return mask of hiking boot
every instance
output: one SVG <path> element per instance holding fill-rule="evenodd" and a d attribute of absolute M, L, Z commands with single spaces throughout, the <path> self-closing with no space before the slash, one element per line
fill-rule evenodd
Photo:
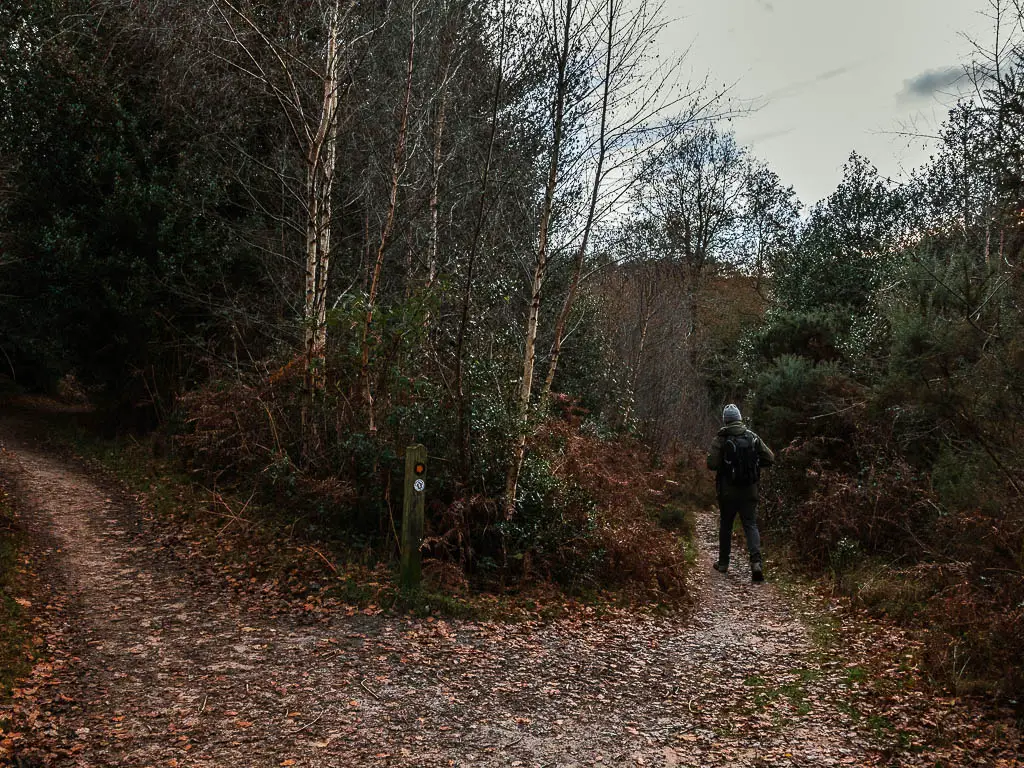
<path fill-rule="evenodd" d="M 760 560 L 751 562 L 752 582 L 759 583 L 764 581 L 763 569 L 762 562 Z"/>
<path fill-rule="evenodd" d="M 721 573 L 727 573 L 728 569 L 728 564 L 723 564 L 717 561 L 713 564 L 713 568 L 717 571 Z"/>

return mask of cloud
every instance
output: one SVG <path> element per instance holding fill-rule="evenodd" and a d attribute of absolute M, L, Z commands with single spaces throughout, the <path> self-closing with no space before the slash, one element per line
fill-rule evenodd
<path fill-rule="evenodd" d="M 752 145 L 759 145 L 767 142 L 773 139 L 786 136 L 794 132 L 796 128 L 786 128 L 784 129 L 772 130 L 761 132 L 745 138 L 745 143 Z"/>
<path fill-rule="evenodd" d="M 924 71 L 911 78 L 904 80 L 903 89 L 899 92 L 898 97 L 903 102 L 930 100 L 937 95 L 949 94 L 958 95 L 967 90 L 968 83 L 963 67 L 944 67 Z"/>
<path fill-rule="evenodd" d="M 843 66 L 825 72 L 818 75 L 813 78 L 813 82 L 822 82 L 836 78 L 850 71 L 854 67 L 850 66 Z"/>
<path fill-rule="evenodd" d="M 842 76 L 855 69 L 855 65 L 848 65 L 828 70 L 811 78 L 791 84 L 775 91 L 769 94 L 766 98 L 768 102 L 770 102 L 794 96 L 816 85 Z"/>

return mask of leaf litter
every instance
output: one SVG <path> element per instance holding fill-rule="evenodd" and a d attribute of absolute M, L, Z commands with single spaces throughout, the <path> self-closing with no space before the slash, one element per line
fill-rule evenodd
<path fill-rule="evenodd" d="M 742 567 L 723 575 L 709 571 L 716 534 L 712 511 L 700 515 L 697 534 L 701 551 L 690 586 L 696 607 L 688 615 L 654 616 L 623 611 L 598 614 L 583 608 L 560 620 L 504 623 L 390 615 L 254 583 L 241 588 L 202 547 L 183 545 L 181 531 L 142 523 L 140 506 L 105 489 L 90 474 L 23 443 L 9 442 L 0 469 L 14 477 L 36 539 L 34 560 L 49 576 L 50 593 L 31 597 L 46 653 L 15 692 L 0 744 L 4 757 L 21 765 L 216 766 L 691 766 L 1020 765 L 1020 731 L 1012 713 L 935 695 L 915 683 L 912 665 L 899 662 L 913 642 L 888 626 L 842 619 L 837 648 L 823 654 L 799 614 L 831 609 L 811 594 L 795 602 L 770 585 L 752 585 Z"/>

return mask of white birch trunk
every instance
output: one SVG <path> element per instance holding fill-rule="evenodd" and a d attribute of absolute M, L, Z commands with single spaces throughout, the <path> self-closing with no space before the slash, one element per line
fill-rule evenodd
<path fill-rule="evenodd" d="M 608 5 L 607 31 L 599 133 L 598 138 L 599 143 L 597 161 L 591 192 L 587 217 L 580 244 L 577 251 L 570 284 L 556 323 L 548 370 L 541 395 L 542 399 L 550 395 L 557 369 L 566 326 L 581 283 L 584 263 L 591 233 L 595 222 L 607 149 L 607 125 L 609 102 L 612 85 L 612 58 L 615 34 L 616 4 L 611 0 Z"/>
<path fill-rule="evenodd" d="M 308 150 L 306 195 L 307 215 L 304 319 L 305 323 L 304 343 L 307 367 L 307 386 L 310 393 L 323 389 L 326 345 L 327 280 L 330 262 L 332 194 L 337 155 L 337 140 L 339 117 L 340 46 L 339 7 L 335 2 L 328 21 L 328 36 L 325 56 L 323 102 L 319 123 Z"/>
<path fill-rule="evenodd" d="M 567 95 L 567 71 L 574 7 L 573 0 L 566 0 L 562 43 L 558 61 L 558 72 L 555 91 L 553 138 L 545 194 L 540 217 L 537 252 L 531 287 L 531 299 L 528 314 L 524 351 L 523 372 L 516 404 L 515 434 L 507 473 L 504 505 L 506 518 L 510 519 L 515 513 L 518 482 L 525 454 L 530 407 L 531 403 L 542 289 L 547 266 L 550 224 L 559 175 L 559 164 L 563 133 L 564 112 Z"/>

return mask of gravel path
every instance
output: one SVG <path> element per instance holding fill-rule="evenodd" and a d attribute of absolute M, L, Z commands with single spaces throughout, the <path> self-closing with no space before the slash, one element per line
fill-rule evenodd
<path fill-rule="evenodd" d="M 54 574 L 55 597 L 41 622 L 51 662 L 37 668 L 25 689 L 41 703 L 19 748 L 21 765 L 115 766 L 621 766 L 807 766 L 862 765 L 878 761 L 878 754 L 842 709 L 843 665 L 818 658 L 804 626 L 772 584 L 752 585 L 745 566 L 723 576 L 709 569 L 716 543 L 712 511 L 699 522 L 700 559 L 695 569 L 696 610 L 687 618 L 626 617 L 508 624 L 335 614 L 304 622 L 269 613 L 264 606 L 169 556 L 136 531 L 139 509 L 107 495 L 87 474 L 23 443 L 7 440 L 0 469 L 15 475 L 28 523 L 36 529 Z"/>

